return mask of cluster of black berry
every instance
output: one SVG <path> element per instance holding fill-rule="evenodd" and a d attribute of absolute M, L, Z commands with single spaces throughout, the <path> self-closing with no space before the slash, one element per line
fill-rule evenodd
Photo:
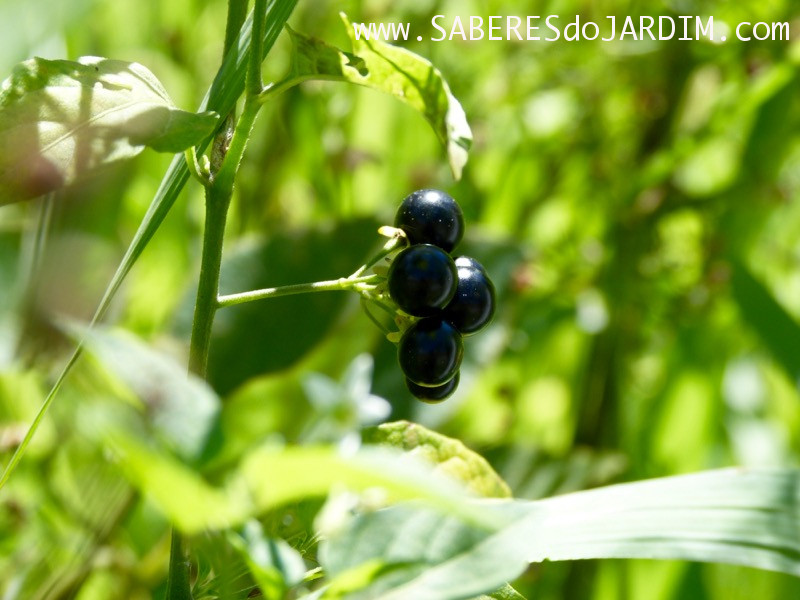
<path fill-rule="evenodd" d="M 404 332 L 398 347 L 398 358 L 409 390 L 415 397 L 428 402 L 438 402 L 450 396 L 457 387 L 463 351 L 462 337 L 475 333 L 487 325 L 494 313 L 495 297 L 494 287 L 482 265 L 473 258 L 461 256 L 454 259 L 449 255 L 464 235 L 464 220 L 460 207 L 451 196 L 441 191 L 427 189 L 414 192 L 405 198 L 396 215 L 395 226 L 404 231 L 410 244 L 395 257 L 388 272 L 388 287 L 390 296 L 403 312 L 419 319 Z"/>

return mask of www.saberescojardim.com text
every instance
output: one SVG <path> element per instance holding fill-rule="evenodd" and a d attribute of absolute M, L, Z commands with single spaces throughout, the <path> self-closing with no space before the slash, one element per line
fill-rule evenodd
<path fill-rule="evenodd" d="M 599 22 L 583 19 L 579 16 L 566 18 L 558 15 L 540 16 L 456 16 L 448 19 L 445 15 L 436 15 L 431 18 L 429 35 L 425 36 L 412 32 L 412 23 L 393 22 L 385 23 L 353 23 L 355 39 L 391 41 L 428 40 L 433 42 L 454 41 L 543 41 L 547 42 L 566 41 L 664 41 L 668 40 L 691 41 L 704 40 L 724 43 L 732 34 L 739 41 L 790 40 L 790 27 L 788 22 L 743 21 L 732 25 L 714 20 L 714 16 L 654 16 L 622 17 L 608 16 Z"/>

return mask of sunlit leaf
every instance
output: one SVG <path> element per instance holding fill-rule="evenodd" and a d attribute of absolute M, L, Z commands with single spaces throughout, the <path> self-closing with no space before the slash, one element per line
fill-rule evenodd
<path fill-rule="evenodd" d="M 287 79 L 294 82 L 310 79 L 322 79 L 344 81 L 361 85 L 387 93 L 406 103 L 425 117 L 432 127 L 447 153 L 452 171 L 456 179 L 460 178 L 472 140 L 472 134 L 463 109 L 452 93 L 440 71 L 427 60 L 408 50 L 376 40 L 356 39 L 353 26 L 344 14 L 341 14 L 353 47 L 352 53 L 343 51 L 324 42 L 301 34 L 289 29 L 294 47 L 292 71 Z"/>
<path fill-rule="evenodd" d="M 380 425 L 368 431 L 365 435 L 366 442 L 388 445 L 408 452 L 432 463 L 444 472 L 466 484 L 475 493 L 488 497 L 508 498 L 512 494 L 507 485 L 484 458 L 468 448 L 460 441 L 437 433 L 418 424 L 406 421 L 399 421 Z"/>
<path fill-rule="evenodd" d="M 171 163 L 119 266 L 107 287 L 93 318 L 93 323 L 102 318 L 122 283 L 169 212 L 189 178 L 189 171 L 183 156 L 176 156 Z M 245 77 L 252 27 L 252 12 L 243 26 L 236 44 L 227 55 L 201 106 L 200 111 L 212 110 L 217 113 L 227 115 L 233 108 L 244 89 Z M 0 476 L 0 489 L 4 486 L 20 461 L 64 381 L 81 354 L 83 347 L 79 344 L 59 375 L 30 426 L 25 436 Z M 264 55 L 271 49 L 298 0 L 276 0 L 268 6 L 264 34 Z M 202 151 L 210 140 L 206 140 L 197 147 Z"/>
<path fill-rule="evenodd" d="M 651 558 L 730 563 L 800 575 L 800 536 L 796 535 L 800 514 L 800 471 L 788 469 L 756 470 L 729 469 L 613 486 L 534 502 L 485 503 L 482 508 L 506 524 L 489 534 L 460 523 L 457 518 L 419 507 L 397 506 L 357 517 L 346 532 L 326 543 L 321 552 L 323 565 L 334 578 L 379 555 L 384 563 L 384 576 L 377 576 L 369 588 L 347 598 L 442 600 L 466 598 L 491 591 L 519 576 L 531 562 L 601 558 Z"/>
<path fill-rule="evenodd" d="M 307 498 L 324 497 L 333 489 L 343 487 L 357 491 L 380 489 L 384 491 L 386 501 L 425 499 L 472 522 L 490 528 L 496 515 L 485 514 L 464 501 L 469 497 L 454 480 L 432 473 L 427 465 L 387 449 L 366 448 L 348 457 L 329 447 L 263 447 L 252 452 L 244 460 L 237 477 L 232 478 L 225 487 L 214 487 L 195 472 L 175 459 L 146 445 L 126 432 L 110 431 L 107 438 L 132 484 L 149 497 L 176 526 L 188 533 L 235 526 L 260 513 Z"/>
<path fill-rule="evenodd" d="M 480 596 L 477 600 L 525 600 L 525 598 L 510 585 L 506 584 L 494 592 L 490 594 Z"/>
<path fill-rule="evenodd" d="M 252 513 L 252 506 L 246 493 L 234 494 L 229 490 L 216 488 L 207 483 L 195 472 L 177 460 L 143 444 L 132 436 L 117 431 L 108 433 L 108 442 L 119 461 L 125 476 L 169 518 L 178 527 L 188 532 L 198 532 L 206 528 L 221 529 L 241 523 Z"/>
<path fill-rule="evenodd" d="M 156 77 L 141 64 L 95 57 L 82 57 L 78 61 L 31 59 L 16 66 L 11 77 L 0 86 L 0 204 L 31 198 L 70 184 L 98 168 L 116 161 L 134 156 L 147 147 L 160 151 L 176 153 L 199 143 L 211 134 L 220 117 L 214 112 L 192 113 L 177 109 Z"/>

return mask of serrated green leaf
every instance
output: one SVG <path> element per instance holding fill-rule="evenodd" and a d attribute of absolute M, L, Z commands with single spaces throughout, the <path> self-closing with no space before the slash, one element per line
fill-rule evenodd
<path fill-rule="evenodd" d="M 345 52 L 326 43 L 289 29 L 294 47 L 292 68 L 287 81 L 294 83 L 309 79 L 323 79 L 349 82 L 375 89 L 394 96 L 419 112 L 430 124 L 446 151 L 454 178 L 459 179 L 468 157 L 468 151 L 472 142 L 472 134 L 463 109 L 452 93 L 440 71 L 427 60 L 408 50 L 375 40 L 356 39 L 353 26 L 342 12 L 341 17 L 347 29 L 353 48 L 352 52 Z"/>
<path fill-rule="evenodd" d="M 493 593 L 481 596 L 476 600 L 527 600 L 509 584 L 506 584 Z"/>
<path fill-rule="evenodd" d="M 177 153 L 199 143 L 211 134 L 220 117 L 214 112 L 192 113 L 176 108 L 157 78 L 141 64 L 95 57 L 83 57 L 75 61 L 34 58 L 17 65 L 0 87 L 0 204 L 28 199 L 70 184 L 100 167 L 122 159 L 133 157 L 147 147 L 160 151 Z"/>
<path fill-rule="evenodd" d="M 405 451 L 431 462 L 439 469 L 464 483 L 475 493 L 487 497 L 508 498 L 512 496 L 508 486 L 483 457 L 469 449 L 460 441 L 429 430 L 421 425 L 405 421 L 398 421 L 380 425 L 365 432 L 365 442 L 388 445 Z"/>
<path fill-rule="evenodd" d="M 458 600 L 488 593 L 519 576 L 531 562 L 607 558 L 645 558 L 730 563 L 800 575 L 800 469 L 728 469 L 613 486 L 531 502 L 482 502 L 483 510 L 505 524 L 489 534 L 429 509 L 402 505 L 358 516 L 344 533 L 330 538 L 319 550 L 323 566 L 333 579 L 380 555 L 387 576 L 375 578 L 368 588 L 346 596 L 351 600 L 362 598 L 433 600 Z"/>

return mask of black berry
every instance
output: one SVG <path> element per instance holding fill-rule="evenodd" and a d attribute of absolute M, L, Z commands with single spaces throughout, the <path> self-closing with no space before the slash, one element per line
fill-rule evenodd
<path fill-rule="evenodd" d="M 418 385 L 430 387 L 443 385 L 454 377 L 460 366 L 463 354 L 463 345 L 461 335 L 452 325 L 438 318 L 423 318 L 406 330 L 398 345 L 398 358 L 402 371 L 409 380 Z"/>
<path fill-rule="evenodd" d="M 451 301 L 447 304 L 441 316 L 454 326 L 463 336 L 475 333 L 487 325 L 494 314 L 495 300 L 495 293 L 494 286 L 480 263 L 468 257 L 460 257 L 456 259 L 458 277 L 456 293 Z"/>
<path fill-rule="evenodd" d="M 393 260 L 388 273 L 389 294 L 401 309 L 410 315 L 422 317 L 433 315 L 446 306 L 456 293 L 457 279 L 457 271 L 454 261 L 446 252 L 435 246 L 427 244 L 406 247 Z"/>
<path fill-rule="evenodd" d="M 457 371 L 453 378 L 449 381 L 441 385 L 433 387 L 428 387 L 419 385 L 406 378 L 406 385 L 409 391 L 418 399 L 428 403 L 438 403 L 448 398 L 456 389 L 458 385 L 461 374 Z"/>
<path fill-rule="evenodd" d="M 441 248 L 449 253 L 456 246 L 463 236 L 464 230 L 464 220 L 462 212 L 459 206 L 453 198 L 444 192 L 432 189 L 422 189 L 414 192 L 405 198 L 398 210 L 395 220 L 395 227 L 402 229 L 406 234 L 411 244 L 432 244 Z"/>
<path fill-rule="evenodd" d="M 471 257 L 465 256 L 459 256 L 454 259 L 457 268 L 474 268 L 481 271 L 485 273 L 485 269 L 481 263 L 475 259 Z"/>

